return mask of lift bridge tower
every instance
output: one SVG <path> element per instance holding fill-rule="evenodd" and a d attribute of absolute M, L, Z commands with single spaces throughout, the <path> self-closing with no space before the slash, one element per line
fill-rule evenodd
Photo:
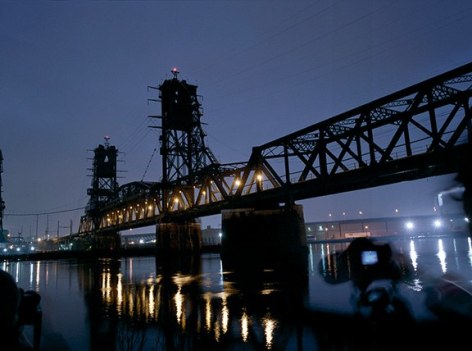
<path fill-rule="evenodd" d="M 171 200 L 168 195 L 172 188 L 177 186 L 181 189 L 192 188 L 199 180 L 210 172 L 217 170 L 219 164 L 212 152 L 205 144 L 204 140 L 205 134 L 201 124 L 202 111 L 196 86 L 179 79 L 179 71 L 174 67 L 172 70 L 173 78 L 164 81 L 158 88 L 153 88 L 159 90 L 159 100 L 161 104 L 161 115 L 152 117 L 161 119 L 160 151 L 162 162 L 161 198 L 164 211 L 161 222 L 157 224 L 157 237 L 158 247 L 174 247 L 180 250 L 187 248 L 199 248 L 201 240 L 201 225 L 191 218 L 183 218 L 177 224 L 175 219 L 167 219 L 166 205 Z M 193 194 L 192 190 L 187 194 Z"/>
<path fill-rule="evenodd" d="M 193 186 L 200 177 L 213 166 L 219 165 L 211 151 L 205 144 L 204 140 L 205 134 L 202 127 L 201 120 L 202 115 L 201 108 L 197 93 L 197 86 L 189 84 L 184 80 L 178 80 L 179 70 L 172 68 L 173 79 L 166 80 L 159 86 L 161 107 L 161 116 L 151 116 L 161 119 L 160 153 L 162 157 L 162 185 L 166 186 L 176 184 Z"/>
<path fill-rule="evenodd" d="M 93 234 L 95 230 L 99 227 L 100 216 L 99 215 L 101 208 L 115 199 L 118 193 L 117 172 L 117 157 L 118 151 L 116 147 L 109 144 L 110 137 L 106 136 L 104 145 L 100 144 L 94 151 L 91 187 L 87 189 L 87 195 L 89 195 L 89 199 L 84 216 L 82 216 L 79 231 L 79 233 L 86 233 Z M 114 232 L 108 232 L 99 236 L 88 236 L 89 244 L 93 249 L 102 249 L 111 250 L 118 249 L 120 245 L 120 239 L 118 233 Z"/>

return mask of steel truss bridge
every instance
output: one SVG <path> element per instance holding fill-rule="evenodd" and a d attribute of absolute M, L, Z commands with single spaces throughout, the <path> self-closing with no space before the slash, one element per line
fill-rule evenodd
<path fill-rule="evenodd" d="M 170 125 L 163 107 L 162 125 L 161 152 L 165 173 L 161 182 L 133 182 L 119 186 L 115 192 L 83 217 L 79 233 L 116 231 L 147 226 L 162 222 L 183 221 L 220 213 L 223 209 L 260 207 L 265 208 L 298 200 L 457 172 L 464 151 L 472 137 L 472 114 L 471 110 L 472 82 L 472 63 L 460 67 L 267 143 L 253 148 L 248 162 L 224 164 L 219 163 L 205 146 L 200 121 L 199 102 L 192 98 L 190 103 L 194 108 L 190 125 L 185 127 Z M 174 84 L 181 83 L 175 73 Z M 183 154 L 178 154 L 179 147 L 185 149 Z"/>

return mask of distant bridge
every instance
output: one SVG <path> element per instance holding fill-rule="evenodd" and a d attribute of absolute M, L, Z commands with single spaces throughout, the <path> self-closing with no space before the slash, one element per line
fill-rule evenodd
<path fill-rule="evenodd" d="M 182 221 L 220 213 L 224 209 L 252 207 L 269 207 L 298 200 L 457 172 L 465 148 L 471 141 L 472 122 L 471 101 L 472 63 L 460 67 L 262 145 L 254 147 L 248 162 L 220 164 L 205 145 L 203 131 L 200 121 L 202 114 L 196 87 L 178 79 L 178 71 L 173 71 L 175 78 L 165 81 L 159 88 L 162 114 L 156 117 L 162 120 L 160 141 L 164 176 L 160 182 L 146 182 L 138 181 L 118 186 L 112 172 L 100 172 L 96 164 L 90 203 L 80 225 L 79 233 L 118 231 L 152 225 L 162 222 Z M 106 153 L 111 147 L 105 144 L 101 151 Z"/>

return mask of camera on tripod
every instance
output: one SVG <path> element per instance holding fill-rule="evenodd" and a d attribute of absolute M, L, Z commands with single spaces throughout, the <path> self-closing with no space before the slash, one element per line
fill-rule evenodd
<path fill-rule="evenodd" d="M 365 291 L 370 284 L 375 280 L 386 279 L 396 281 L 400 279 L 402 275 L 402 271 L 393 254 L 393 252 L 389 244 L 377 243 L 370 239 L 366 238 L 355 238 L 343 252 L 332 254 L 324 258 L 325 262 L 320 262 L 320 271 L 324 278 L 328 283 L 335 284 L 352 281 L 353 285 L 361 291 Z M 324 269 L 321 267 L 332 267 L 329 269 Z"/>
<path fill-rule="evenodd" d="M 358 315 L 364 316 L 367 320 L 382 321 L 406 321 L 412 318 L 403 300 L 396 291 L 396 285 L 404 276 L 409 274 L 410 270 L 399 257 L 395 255 L 389 243 L 380 243 L 368 238 L 355 238 L 344 251 L 325 256 L 320 262 L 319 269 L 325 281 L 331 284 L 337 284 L 351 281 L 354 288 L 353 301 Z"/>

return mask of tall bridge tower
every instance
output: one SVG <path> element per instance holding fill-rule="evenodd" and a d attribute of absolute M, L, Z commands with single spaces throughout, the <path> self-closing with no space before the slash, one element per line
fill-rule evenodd
<path fill-rule="evenodd" d="M 117 156 L 118 150 L 109 144 L 110 137 L 106 136 L 104 145 L 99 145 L 94 151 L 91 188 L 87 189 L 87 193 L 90 197 L 87 211 L 92 214 L 102 205 L 107 203 L 116 196 L 118 187 L 117 180 Z"/>
<path fill-rule="evenodd" d="M 196 85 L 189 84 L 184 80 L 178 80 L 179 70 L 172 68 L 173 78 L 165 81 L 159 86 L 161 106 L 161 120 L 160 153 L 162 157 L 162 184 L 164 189 L 171 187 L 175 184 L 193 186 L 201 177 L 205 171 L 212 166 L 219 164 L 211 151 L 205 144 L 204 139 L 205 135 L 201 122 L 202 113 Z M 163 202 L 168 201 L 166 191 L 164 191 Z"/>
<path fill-rule="evenodd" d="M 161 119 L 160 152 L 162 159 L 161 199 L 162 203 L 163 215 L 161 222 L 157 224 L 157 237 L 161 247 L 191 248 L 192 249 L 200 247 L 201 231 L 200 225 L 192 219 L 185 219 L 178 223 L 174 220 L 170 223 L 166 218 L 167 211 L 172 200 L 169 195 L 175 186 L 192 191 L 185 192 L 190 201 L 195 202 L 193 188 L 196 183 L 213 168 L 217 168 L 218 162 L 204 141 L 205 135 L 201 122 L 202 112 L 196 85 L 189 84 L 184 80 L 179 80 L 177 67 L 172 69 L 173 78 L 164 81 L 159 87 L 159 99 L 161 103 L 161 115 L 156 117 Z"/>
<path fill-rule="evenodd" d="M 81 219 L 79 233 L 93 233 L 99 228 L 100 222 L 100 212 L 102 208 L 116 198 L 118 193 L 117 172 L 117 157 L 118 151 L 116 147 L 109 144 L 110 137 L 106 136 L 104 145 L 100 144 L 94 151 L 91 187 L 86 190 L 89 197 L 89 201 L 86 208 L 85 214 Z M 91 246 L 95 249 L 115 249 L 119 248 L 120 240 L 117 232 L 109 232 L 91 238 Z"/>

